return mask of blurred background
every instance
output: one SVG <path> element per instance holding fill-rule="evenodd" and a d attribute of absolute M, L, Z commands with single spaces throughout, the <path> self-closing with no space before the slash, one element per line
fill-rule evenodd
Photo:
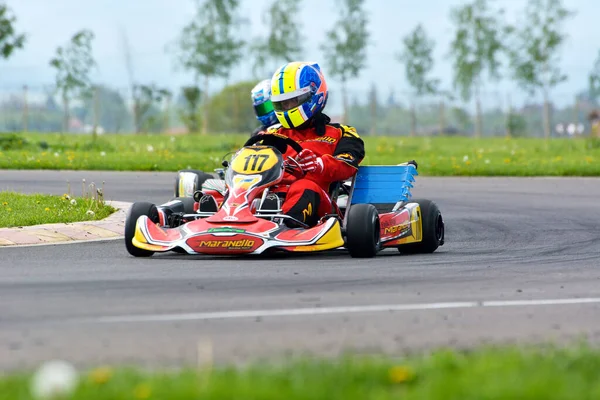
<path fill-rule="evenodd" d="M 597 0 L 477 0 L 470 1 L 430 0 L 419 2 L 400 0 L 305 0 L 301 2 L 286 0 L 93 0 L 84 2 L 73 0 L 0 0 L 0 32 L 0 132 L 149 133 L 250 133 L 257 125 L 250 101 L 250 89 L 262 79 L 269 79 L 278 66 L 289 60 L 318 61 L 328 81 L 330 98 L 325 112 L 335 119 L 355 126 L 362 135 L 446 135 L 530 137 L 598 135 L 597 109 L 600 90 L 600 25 L 596 22 L 600 6 Z"/>

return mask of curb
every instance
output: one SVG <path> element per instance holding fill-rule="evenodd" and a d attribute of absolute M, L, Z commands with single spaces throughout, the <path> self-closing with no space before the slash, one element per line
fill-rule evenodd
<path fill-rule="evenodd" d="M 66 223 L 60 223 L 29 226 L 8 228 L 0 228 L 0 247 L 8 247 L 37 245 L 60 244 L 72 242 L 80 242 L 104 240 L 112 240 L 123 238 L 124 232 L 124 226 L 127 212 L 132 203 L 115 201 L 106 201 L 107 204 L 112 206 L 118 210 L 103 220 Z"/>

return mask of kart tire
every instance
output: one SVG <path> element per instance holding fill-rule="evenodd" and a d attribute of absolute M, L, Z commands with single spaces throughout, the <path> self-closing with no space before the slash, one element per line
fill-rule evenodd
<path fill-rule="evenodd" d="M 135 230 L 137 221 L 140 216 L 145 215 L 149 217 L 151 221 L 155 222 L 159 221 L 158 213 L 156 205 L 148 202 L 135 202 L 128 211 L 125 222 L 124 237 L 125 235 L 125 243 L 128 253 L 135 257 L 150 257 L 155 253 L 149 250 L 141 249 L 133 245 L 132 240 L 135 234 Z"/>
<path fill-rule="evenodd" d="M 194 206 L 196 202 L 192 197 L 177 197 L 170 200 L 171 201 L 178 201 L 182 203 L 183 205 L 183 212 L 186 214 L 191 214 L 195 213 Z"/>
<path fill-rule="evenodd" d="M 420 216 L 422 223 L 422 240 L 421 242 L 402 245 L 398 247 L 399 252 L 405 254 L 419 254 L 432 253 L 440 246 L 444 244 L 445 226 L 441 212 L 435 202 L 425 199 L 417 199 L 409 201 L 412 203 L 418 203 L 420 207 Z"/>
<path fill-rule="evenodd" d="M 371 204 L 357 204 L 351 206 L 348 211 L 346 230 L 346 246 L 352 258 L 370 258 L 375 257 L 381 247 L 381 238 L 379 214 L 375 206 Z"/>
<path fill-rule="evenodd" d="M 208 179 L 215 179 L 212 175 L 199 170 L 189 169 L 178 170 L 175 180 L 174 187 L 174 197 L 187 197 L 184 193 L 180 193 L 179 187 L 180 181 L 181 173 L 192 173 L 196 175 L 195 177 L 194 186 L 190 198 L 196 190 L 201 190 L 203 183 Z"/>

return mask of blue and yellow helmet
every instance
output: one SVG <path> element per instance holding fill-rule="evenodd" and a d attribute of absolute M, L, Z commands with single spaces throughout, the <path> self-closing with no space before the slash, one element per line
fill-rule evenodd
<path fill-rule="evenodd" d="M 256 117 L 260 121 L 262 125 L 268 127 L 277 123 L 278 121 L 274 111 L 273 105 L 271 101 L 271 81 L 267 79 L 258 83 L 251 91 L 251 96 Z"/>
<path fill-rule="evenodd" d="M 328 88 L 318 63 L 296 62 L 291 62 L 278 69 L 271 79 L 271 99 L 277 118 L 284 128 L 298 128 L 324 109 L 328 96 Z"/>

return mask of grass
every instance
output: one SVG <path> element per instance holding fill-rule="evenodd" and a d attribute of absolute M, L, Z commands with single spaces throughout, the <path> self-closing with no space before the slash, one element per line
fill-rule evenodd
<path fill-rule="evenodd" d="M 182 370 L 167 372 L 147 372 L 130 368 L 113 369 L 102 367 L 81 373 L 74 392 L 60 399 L 112 400 L 129 399 L 168 399 L 172 400 L 199 399 L 291 400 L 296 399 L 360 400 L 373 399 L 440 400 L 511 399 L 527 400 L 540 399 L 582 400 L 600 398 L 600 351 L 583 346 L 567 348 L 488 348 L 466 353 L 448 350 L 438 350 L 428 355 L 412 356 L 402 359 L 345 356 L 336 360 L 305 359 L 292 361 L 283 365 L 269 364 L 256 364 L 245 367 L 226 367 Z M 24 400 L 32 398 L 31 389 L 32 374 L 21 374 L 0 377 L 0 392 L 5 400 Z"/>
<path fill-rule="evenodd" d="M 117 210 L 106 204 L 100 199 L 93 197 L 72 197 L 68 195 L 58 196 L 43 194 L 35 194 L 29 195 L 8 191 L 0 191 L 0 227 L 15 227 L 54 223 L 65 223 L 83 221 L 99 220 L 105 218 Z"/>
<path fill-rule="evenodd" d="M 497 138 L 441 137 L 414 138 L 398 136 L 394 137 L 364 137 L 366 145 L 366 157 L 362 165 L 395 164 L 413 159 L 419 161 L 419 174 L 433 176 L 600 176 L 600 138 L 558 138 L 549 140 L 517 138 L 513 139 Z M 93 141 L 89 135 L 45 134 L 2 134 L 0 138 L 0 169 L 42 169 L 109 170 L 172 171 L 190 167 L 207 171 L 219 168 L 222 158 L 228 153 L 236 150 L 246 141 L 248 135 L 193 135 L 177 136 L 155 135 L 104 135 Z"/>

